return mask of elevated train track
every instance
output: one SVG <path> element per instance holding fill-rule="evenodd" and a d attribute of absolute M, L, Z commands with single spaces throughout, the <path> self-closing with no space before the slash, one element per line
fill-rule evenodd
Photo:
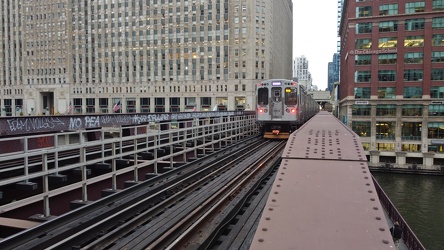
<path fill-rule="evenodd" d="M 256 233 L 252 242 L 251 249 L 385 249 L 396 249 L 389 228 L 390 222 L 385 218 L 394 219 L 401 219 L 400 215 L 393 217 L 385 211 L 381 204 L 379 195 L 383 194 L 375 185 L 367 164 L 367 160 L 358 135 L 328 112 L 320 112 L 289 137 L 286 147 L 283 152 L 281 165 L 261 217 Z M 402 220 L 404 231 L 403 235 L 405 244 L 402 249 L 425 249 L 420 242 L 409 228 L 406 222 Z"/>
<path fill-rule="evenodd" d="M 44 247 L 51 249 L 64 249 L 71 247 L 82 249 L 110 249 L 158 247 L 172 249 L 183 247 L 191 249 L 248 249 L 394 249 L 385 212 L 379 201 L 383 193 L 373 182 L 358 136 L 329 113 L 321 112 L 291 135 L 287 141 L 256 142 L 258 146 L 241 141 L 245 148 L 235 145 L 228 147 L 220 146 L 207 158 L 198 157 L 187 165 L 172 167 L 134 186 L 120 190 L 112 195 L 101 199 L 0 241 L 0 247 L 14 249 L 25 245 L 29 250 Z M 425 249 L 403 220 L 405 249 Z M 212 141 L 237 139 L 236 134 L 245 122 L 239 122 L 234 128 L 218 127 L 223 138 L 210 137 Z M 112 157 L 132 156 L 136 163 L 137 146 L 127 153 L 111 145 Z M 203 144 L 192 147 L 192 152 L 197 156 L 197 149 L 210 146 L 207 133 L 192 135 L 192 140 L 203 139 Z M 242 132 L 244 139 L 258 134 L 252 129 Z M 241 177 L 248 177 L 252 180 L 241 187 Z M 285 149 L 272 149 L 274 145 L 281 145 L 286 142 Z M 394 217 L 390 209 L 389 218 L 402 219 L 399 214 Z M 138 142 L 136 136 L 130 136 L 128 141 Z M 191 137 L 187 137 L 179 142 L 186 148 L 185 142 Z M 215 162 L 229 164 L 226 169 Z M 169 141 L 165 144 L 171 148 L 175 142 Z M 203 124 L 204 130 L 214 130 Z M 386 196 L 384 205 L 390 202 Z M 166 160 L 172 162 L 171 154 Z M 252 176 L 258 170 L 258 175 Z"/>

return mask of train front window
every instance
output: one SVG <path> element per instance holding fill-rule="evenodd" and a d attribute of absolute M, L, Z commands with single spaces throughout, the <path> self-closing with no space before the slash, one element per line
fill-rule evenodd
<path fill-rule="evenodd" d="M 258 91 L 258 100 L 257 100 L 259 105 L 268 105 L 268 89 L 266 88 L 259 88 Z"/>
<path fill-rule="evenodd" d="M 285 104 L 288 105 L 296 105 L 297 103 L 297 89 L 295 88 L 286 88 L 285 91 Z"/>

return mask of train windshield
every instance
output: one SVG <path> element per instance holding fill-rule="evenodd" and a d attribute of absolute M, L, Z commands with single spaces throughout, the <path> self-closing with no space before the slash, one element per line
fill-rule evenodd
<path fill-rule="evenodd" d="M 259 88 L 258 91 L 258 97 L 257 95 L 258 100 L 257 100 L 259 105 L 268 105 L 268 88 Z"/>
<path fill-rule="evenodd" d="M 296 105 L 297 103 L 297 89 L 295 88 L 286 88 L 285 91 L 285 104 L 288 105 Z"/>

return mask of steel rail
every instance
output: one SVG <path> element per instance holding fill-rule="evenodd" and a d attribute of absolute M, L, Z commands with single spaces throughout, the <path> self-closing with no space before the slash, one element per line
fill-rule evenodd
<path fill-rule="evenodd" d="M 176 249 L 186 241 L 191 234 L 193 234 L 201 228 L 203 223 L 206 221 L 218 211 L 222 210 L 222 207 L 230 201 L 239 191 L 241 189 L 261 170 L 261 166 L 273 158 L 277 152 L 282 151 L 285 145 L 285 141 L 282 141 L 272 149 L 270 154 L 263 155 L 236 177 L 229 182 L 225 184 L 223 188 L 219 190 L 209 198 L 191 213 L 184 218 L 154 242 L 145 248 L 148 249 Z M 176 239 L 169 243 L 167 241 L 172 238 L 175 234 Z"/>
<path fill-rule="evenodd" d="M 162 185 L 166 185 L 167 181 L 178 181 L 190 173 L 192 166 L 199 166 L 211 163 L 218 155 L 222 155 L 231 152 L 234 154 L 243 146 L 258 140 L 258 138 L 250 138 L 242 141 L 237 144 L 230 145 L 219 152 L 206 158 L 199 158 L 187 165 L 173 169 L 163 174 L 150 179 L 128 189 L 125 189 L 113 195 L 97 201 L 80 209 L 73 210 L 65 215 L 60 216 L 53 220 L 48 221 L 38 226 L 24 231 L 4 239 L 0 240 L 0 248 L 7 249 L 14 249 L 26 247 L 30 249 L 37 246 L 47 247 L 44 242 L 48 242 L 50 246 L 52 243 L 52 238 L 61 237 L 65 237 L 65 235 L 70 235 L 79 228 L 83 227 L 92 221 L 101 219 L 103 216 L 107 216 L 109 212 L 117 206 L 123 206 L 128 202 L 133 202 L 135 197 L 141 193 L 145 195 L 149 192 L 153 192 L 154 189 L 162 187 Z M 124 168 L 118 171 L 125 171 Z"/>
<path fill-rule="evenodd" d="M 217 167 L 222 163 L 227 164 L 226 162 L 228 159 L 231 166 L 237 162 L 241 158 L 243 158 L 259 148 L 261 148 L 268 142 L 258 141 L 262 144 L 255 145 L 255 149 L 250 147 L 244 152 L 237 152 L 240 154 L 234 160 L 232 155 L 227 155 L 217 160 L 213 163 L 195 172 L 178 182 L 176 182 L 156 191 L 156 192 L 140 199 L 136 198 L 136 202 L 122 208 L 99 221 L 90 223 L 88 227 L 78 230 L 73 234 L 58 240 L 57 242 L 46 248 L 47 249 L 60 249 L 71 246 L 78 243 L 79 240 L 84 239 L 96 234 L 97 231 L 105 232 L 111 228 L 115 227 L 116 222 L 124 221 L 133 214 L 140 213 L 142 207 L 146 207 L 155 199 L 163 195 L 171 190 L 177 189 L 182 190 L 174 195 L 179 194 L 183 196 L 187 193 L 191 192 L 196 189 L 197 185 L 207 182 L 207 180 L 225 169 Z M 124 224 L 117 229 L 110 232 L 111 236 L 112 234 L 115 240 L 115 234 L 122 235 L 134 228 L 135 219 L 140 224 L 145 221 L 147 216 L 153 216 L 158 213 L 158 211 L 170 204 L 175 203 L 178 198 L 174 196 L 171 197 L 166 199 L 154 207 L 147 210 Z M 102 242 L 111 242 L 108 240 L 102 240 L 101 238 L 106 239 L 107 233 L 94 242 L 89 244 L 85 249 L 96 248 L 94 245 L 104 244 Z M 183 183 L 187 182 L 194 182 L 184 187 Z M 203 174 L 207 176 L 203 178 L 199 177 Z M 99 249 L 104 246 L 100 245 Z M 192 180 L 197 178 L 197 181 Z"/>

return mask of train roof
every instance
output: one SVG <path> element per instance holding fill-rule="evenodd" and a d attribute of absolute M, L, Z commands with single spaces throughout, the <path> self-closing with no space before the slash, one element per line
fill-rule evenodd
<path fill-rule="evenodd" d="M 267 79 L 269 80 L 264 80 L 260 82 L 273 82 L 277 81 L 290 82 L 295 82 L 295 81 L 287 79 Z"/>

